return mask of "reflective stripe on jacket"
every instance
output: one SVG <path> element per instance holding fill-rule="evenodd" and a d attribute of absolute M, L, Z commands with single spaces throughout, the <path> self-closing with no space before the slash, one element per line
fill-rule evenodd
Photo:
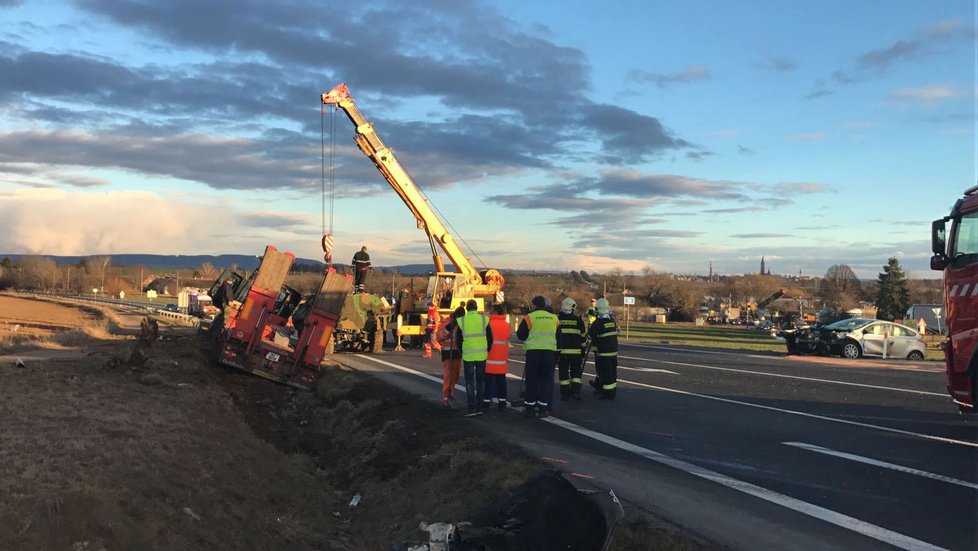
<path fill-rule="evenodd" d="M 462 335 L 462 357 L 463 361 L 479 361 L 486 360 L 488 355 L 487 353 L 488 343 L 486 331 L 489 321 L 486 316 L 475 311 L 468 311 L 466 315 L 458 320 L 459 325 Z"/>
<path fill-rule="evenodd" d="M 429 308 L 427 312 L 426 329 L 434 331 L 438 325 L 439 319 L 439 313 L 437 309 L 433 308 Z"/>
<path fill-rule="evenodd" d="M 557 342 L 556 338 L 558 323 L 558 319 L 556 315 L 545 310 L 535 310 L 526 315 L 525 322 L 528 329 L 528 334 L 524 346 L 524 350 L 528 351 L 533 350 L 544 350 L 557 351 Z"/>
<path fill-rule="evenodd" d="M 599 318 L 589 327 L 589 334 L 593 341 L 597 356 L 617 356 L 618 352 L 618 327 L 615 321 L 611 318 Z"/>
<path fill-rule="evenodd" d="M 450 328 L 449 326 L 454 318 L 448 316 L 440 323 L 436 334 L 436 338 L 443 350 L 457 350 L 457 343 L 455 338 L 456 334 L 454 324 Z"/>
<path fill-rule="evenodd" d="M 572 313 L 562 313 L 558 314 L 559 326 L 559 330 L 557 336 L 559 349 L 562 355 L 581 355 L 584 332 L 584 321 L 579 317 Z"/>
<path fill-rule="evenodd" d="M 493 341 L 488 353 L 486 365 L 486 374 L 506 374 L 508 370 L 509 344 L 511 333 L 511 329 L 504 315 L 490 315 L 490 323 Z"/>

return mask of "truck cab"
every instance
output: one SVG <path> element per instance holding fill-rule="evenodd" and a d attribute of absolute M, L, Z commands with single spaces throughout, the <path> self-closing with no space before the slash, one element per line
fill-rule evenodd
<path fill-rule="evenodd" d="M 953 401 L 958 404 L 961 411 L 975 413 L 978 390 L 978 285 L 978 185 L 967 190 L 952 208 L 950 214 L 932 223 L 932 256 L 930 262 L 931 269 L 943 271 L 947 337 L 941 346 L 945 353 L 947 388 Z"/>

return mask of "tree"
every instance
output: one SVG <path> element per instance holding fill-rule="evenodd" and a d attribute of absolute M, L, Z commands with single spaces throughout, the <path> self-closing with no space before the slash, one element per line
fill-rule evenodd
<path fill-rule="evenodd" d="M 897 258 L 891 257 L 883 268 L 883 272 L 878 275 L 876 299 L 877 313 L 877 318 L 891 321 L 902 318 L 910 306 L 910 300 L 906 277 Z"/>
<path fill-rule="evenodd" d="M 830 267 L 826 272 L 818 292 L 819 296 L 824 302 L 826 307 L 841 315 L 853 308 L 862 297 L 862 287 L 856 275 L 848 265 L 838 264 Z"/>
<path fill-rule="evenodd" d="M 219 274 L 219 270 L 212 264 L 208 262 L 204 262 L 198 267 L 196 273 L 200 276 L 195 275 L 196 280 L 201 278 L 211 280 L 215 279 Z M 316 266 L 313 267 L 321 272 L 323 268 Z"/>
<path fill-rule="evenodd" d="M 104 287 L 106 272 L 112 260 L 110 255 L 91 257 L 89 260 L 89 264 L 94 267 L 99 278 L 99 289 L 104 292 Z"/>

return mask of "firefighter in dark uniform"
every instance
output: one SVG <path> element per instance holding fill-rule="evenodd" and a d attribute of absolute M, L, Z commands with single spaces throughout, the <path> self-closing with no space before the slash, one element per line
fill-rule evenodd
<path fill-rule="evenodd" d="M 615 399 L 617 384 L 618 327 L 612 316 L 609 302 L 602 297 L 596 302 L 597 317 L 587 330 L 595 349 L 595 360 L 596 378 L 590 382 L 601 399 Z"/>
<path fill-rule="evenodd" d="M 352 266 L 354 273 L 354 293 L 361 293 L 365 291 L 365 282 L 367 273 L 371 265 L 370 257 L 366 251 L 367 247 L 363 246 L 360 251 L 355 253 L 352 262 Z"/>
<path fill-rule="evenodd" d="M 559 322 L 557 336 L 559 358 L 558 363 L 559 385 L 561 400 L 565 401 L 570 399 L 581 400 L 581 388 L 583 364 L 582 351 L 585 332 L 585 326 L 582 318 L 575 313 L 577 305 L 573 298 L 567 297 L 562 301 L 558 321 Z"/>

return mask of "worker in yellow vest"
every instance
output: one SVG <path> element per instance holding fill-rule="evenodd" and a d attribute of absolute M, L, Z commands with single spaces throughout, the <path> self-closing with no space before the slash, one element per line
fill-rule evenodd
<path fill-rule="evenodd" d="M 488 317 L 478 312 L 478 302 L 471 298 L 466 304 L 466 313 L 458 322 L 457 336 L 456 340 L 462 353 L 462 360 L 465 382 L 468 412 L 465 417 L 474 417 L 482 414 L 482 396 L 484 392 L 486 363 L 488 352 L 493 342 L 492 332 Z"/>
<path fill-rule="evenodd" d="M 524 376 L 526 388 L 524 398 L 524 414 L 528 417 L 548 417 L 551 409 L 553 389 L 553 375 L 556 363 L 558 318 L 551 310 L 549 299 L 543 296 L 537 296 L 532 299 L 532 309 L 521 322 L 517 330 L 517 337 L 524 341 L 525 360 L 526 359 Z"/>

